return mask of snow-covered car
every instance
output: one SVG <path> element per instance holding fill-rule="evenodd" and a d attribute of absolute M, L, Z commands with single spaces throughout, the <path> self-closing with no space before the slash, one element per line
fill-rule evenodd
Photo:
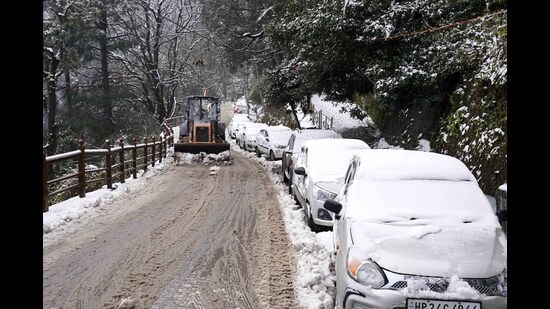
<path fill-rule="evenodd" d="M 250 148 L 250 145 L 246 145 L 248 143 L 252 144 L 255 143 L 255 138 L 261 128 L 267 127 L 268 125 L 264 123 L 257 123 L 250 122 L 239 125 L 239 130 L 236 137 L 236 141 L 239 146 L 243 149 L 251 151 L 254 151 L 255 148 Z"/>
<path fill-rule="evenodd" d="M 356 139 L 316 139 L 307 141 L 303 144 L 302 149 L 296 161 L 294 171 L 291 190 L 292 194 L 299 203 L 303 207 L 307 222 L 312 231 L 319 231 L 322 226 L 329 227 L 333 226 L 333 217 L 330 212 L 323 208 L 323 204 L 326 199 L 333 199 L 339 191 L 343 183 L 345 173 L 350 161 L 357 151 L 371 149 L 364 141 Z"/>
<path fill-rule="evenodd" d="M 376 149 L 361 152 L 352 159 L 346 173 L 343 187 L 336 198 L 325 201 L 324 208 L 335 214 L 333 234 L 335 252 L 336 290 L 336 306 L 342 308 L 449 308 L 494 309 L 507 307 L 507 239 L 485 195 L 479 187 L 475 178 L 465 165 L 457 159 L 446 155 L 419 151 Z"/>
<path fill-rule="evenodd" d="M 293 132 L 291 129 L 285 126 L 280 125 L 278 126 L 270 126 L 266 128 L 261 129 L 259 133 L 256 137 L 256 144 L 254 150 L 259 158 L 263 154 L 267 155 L 270 160 L 281 159 L 283 155 L 284 150 L 287 146 L 290 138 Z"/>
<path fill-rule="evenodd" d="M 339 134 L 332 130 L 320 129 L 307 129 L 305 130 L 299 130 L 294 132 L 290 138 L 288 144 L 283 153 L 282 162 L 282 168 L 283 178 L 284 182 L 288 184 L 290 193 L 292 181 L 291 183 L 293 172 L 293 165 L 301 150 L 302 145 L 305 141 L 314 139 L 331 138 L 342 138 Z"/>
<path fill-rule="evenodd" d="M 231 138 L 236 138 L 236 133 L 237 125 L 240 123 L 250 122 L 251 121 L 247 114 L 235 114 L 229 123 L 227 127 L 228 133 Z"/>

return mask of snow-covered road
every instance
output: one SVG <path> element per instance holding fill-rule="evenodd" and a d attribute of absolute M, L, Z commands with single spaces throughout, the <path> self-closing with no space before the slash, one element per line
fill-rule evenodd
<path fill-rule="evenodd" d="M 173 166 L 156 176 L 149 179 L 141 192 L 124 196 L 114 201 L 107 211 L 90 220 L 71 223 L 72 227 L 45 242 L 43 254 L 43 308 L 95 308 L 99 307 L 154 308 L 292 308 L 298 306 L 294 288 L 295 268 L 295 252 L 287 235 L 282 212 L 276 198 L 277 193 L 263 168 L 237 152 L 232 152 L 234 165 L 222 165 L 214 174 L 208 166 L 197 164 Z"/>

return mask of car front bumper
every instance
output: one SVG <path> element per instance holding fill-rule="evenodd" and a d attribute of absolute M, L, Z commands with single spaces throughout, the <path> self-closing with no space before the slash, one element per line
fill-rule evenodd
<path fill-rule="evenodd" d="M 391 289 L 370 289 L 360 285 L 354 281 L 352 282 L 353 288 L 350 287 L 346 288 L 345 293 L 341 299 L 342 303 L 337 305 L 343 305 L 342 308 L 349 309 L 388 309 L 406 309 L 406 301 L 407 297 L 399 291 Z M 480 300 L 482 309 L 503 309 L 507 308 L 507 297 L 497 296 L 485 296 Z"/>

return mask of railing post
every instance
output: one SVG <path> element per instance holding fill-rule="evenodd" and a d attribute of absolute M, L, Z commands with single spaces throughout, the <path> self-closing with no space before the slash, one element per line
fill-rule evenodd
<path fill-rule="evenodd" d="M 322 120 L 322 110 L 319 110 L 319 128 L 322 129 L 323 129 Z"/>
<path fill-rule="evenodd" d="M 133 155 L 133 178 L 136 179 L 137 177 L 137 141 L 134 137 L 133 141 L 134 147 L 132 155 Z"/>
<path fill-rule="evenodd" d="M 159 163 L 162 163 L 163 151 L 163 146 L 162 141 L 163 143 L 162 139 L 163 137 L 161 134 L 159 137 Z"/>
<path fill-rule="evenodd" d="M 47 212 L 49 207 L 48 204 L 48 188 L 47 179 L 48 181 L 47 172 L 47 168 L 46 155 L 47 154 L 43 153 L 43 212 Z"/>
<path fill-rule="evenodd" d="M 155 153 L 156 149 L 155 142 L 155 136 L 153 136 L 152 141 L 153 142 L 152 145 L 152 165 L 154 168 L 155 164 Z"/>
<path fill-rule="evenodd" d="M 331 130 L 333 127 L 333 117 L 331 117 L 330 128 Z"/>
<path fill-rule="evenodd" d="M 166 159 L 167 153 L 167 140 L 168 138 L 165 134 L 164 138 L 164 142 L 163 140 L 164 146 L 164 156 Z"/>
<path fill-rule="evenodd" d="M 124 147 L 124 143 L 122 137 L 119 142 L 119 145 L 121 148 L 119 155 L 119 174 L 120 172 L 119 179 L 120 183 L 124 183 L 125 181 L 125 168 Z"/>
<path fill-rule="evenodd" d="M 106 148 L 107 150 L 105 168 L 106 166 L 106 177 L 107 187 L 108 189 L 112 189 L 112 158 L 110 140 L 106 140 Z"/>
<path fill-rule="evenodd" d="M 148 164 L 147 153 L 147 137 L 144 137 L 144 145 L 145 143 L 144 150 L 144 173 L 147 169 Z"/>
<path fill-rule="evenodd" d="M 79 147 L 80 153 L 78 159 L 78 185 L 79 197 L 81 198 L 85 197 L 86 193 L 85 171 L 85 157 L 84 142 L 83 140 L 79 140 Z"/>

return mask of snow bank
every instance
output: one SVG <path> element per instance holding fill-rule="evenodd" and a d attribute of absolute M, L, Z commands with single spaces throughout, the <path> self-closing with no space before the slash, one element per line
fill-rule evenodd
<path fill-rule="evenodd" d="M 194 164 L 201 163 L 205 165 L 214 164 L 219 164 L 228 165 L 232 164 L 231 158 L 229 150 L 222 152 L 218 154 L 208 154 L 204 152 L 200 152 L 199 154 L 195 154 L 178 152 L 175 153 L 175 160 L 177 166 L 181 165 Z"/>
<path fill-rule="evenodd" d="M 361 120 L 354 118 L 352 118 L 349 112 L 341 112 L 342 107 L 348 110 L 354 107 L 354 104 L 348 103 L 338 103 L 330 101 L 325 101 L 325 96 L 313 95 L 311 99 L 311 103 L 315 106 L 315 110 L 321 110 L 323 114 L 330 118 L 333 117 L 333 126 L 336 131 L 340 132 L 345 129 L 349 128 L 353 128 L 363 126 L 374 126 L 372 119 L 368 116 Z M 338 104 L 336 106 L 333 104 Z"/>
<path fill-rule="evenodd" d="M 277 174 L 281 171 L 281 161 L 268 161 L 264 158 L 258 158 L 252 153 L 243 151 L 231 140 L 232 149 L 259 163 L 269 177 L 277 191 L 277 195 L 284 219 L 285 228 L 295 252 L 296 262 L 295 284 L 294 288 L 298 304 L 303 308 L 313 309 L 334 307 L 335 285 L 336 277 L 329 271 L 333 255 L 332 232 L 313 233 L 306 224 L 303 210 L 295 202 L 292 196 L 288 194 L 287 186 L 281 181 L 281 176 Z"/>
<path fill-rule="evenodd" d="M 77 196 L 50 206 L 48 212 L 43 213 L 43 235 L 58 230 L 63 230 L 70 224 L 81 219 L 98 215 L 112 204 L 115 200 L 124 195 L 137 191 L 146 185 L 148 179 L 162 172 L 166 167 L 172 165 L 174 160 L 172 159 L 173 150 L 168 148 L 167 156 L 162 163 L 158 163 L 153 167 L 148 167 L 147 173 L 142 170 L 137 173 L 137 180 L 130 177 L 125 180 L 125 183 L 113 183 L 114 190 L 108 189 L 105 184 L 101 189 L 86 193 L 86 197 L 82 198 Z"/>

